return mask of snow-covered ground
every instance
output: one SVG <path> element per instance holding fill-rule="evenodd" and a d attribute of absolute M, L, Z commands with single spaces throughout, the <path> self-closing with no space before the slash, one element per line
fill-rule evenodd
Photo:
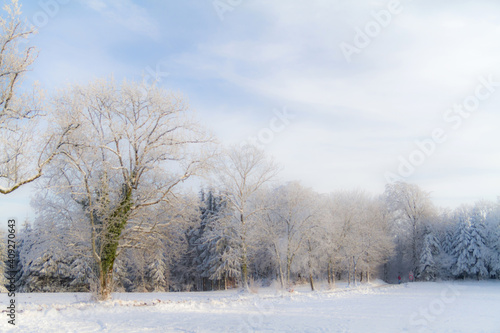
<path fill-rule="evenodd" d="M 18 304 L 15 328 L 8 324 L 5 307 L 8 300 L 6 293 L 0 295 L 2 306 L 1 332 L 452 332 L 500 332 L 500 281 L 468 282 L 415 283 L 396 285 L 386 285 L 372 284 L 350 289 L 340 283 L 335 290 L 308 291 L 306 286 L 301 286 L 293 292 L 285 292 L 270 288 L 260 288 L 256 294 L 235 291 L 178 293 L 131 293 L 115 294 L 113 300 L 100 303 L 91 303 L 89 294 L 66 293 L 62 294 L 18 294 L 16 300 Z"/>

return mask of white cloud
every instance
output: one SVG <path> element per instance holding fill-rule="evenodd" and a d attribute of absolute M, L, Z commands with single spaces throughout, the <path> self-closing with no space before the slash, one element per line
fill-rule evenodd
<path fill-rule="evenodd" d="M 82 3 L 87 5 L 87 6 L 96 11 L 101 12 L 105 9 L 107 8 L 107 6 L 105 2 L 101 0 L 89 0 L 85 1 L 82 1 Z"/>
<path fill-rule="evenodd" d="M 404 12 L 394 17 L 391 24 L 372 40 L 369 46 L 347 63 L 339 50 L 339 42 L 351 42 L 357 26 L 361 28 L 372 18 L 369 12 L 385 8 L 387 2 L 328 2 L 320 0 L 307 2 L 256 1 L 240 7 L 232 15 L 252 15 L 267 17 L 266 25 L 257 27 L 255 34 L 238 39 L 233 31 L 223 32 L 200 46 L 197 53 L 183 59 L 187 63 L 202 63 L 204 75 L 216 77 L 259 96 L 301 110 L 302 116 L 288 133 L 282 134 L 272 150 L 286 166 L 290 176 L 308 180 L 322 190 L 350 183 L 368 188 L 380 188 L 384 172 L 396 164 L 399 155 L 406 156 L 415 149 L 414 139 L 428 137 L 434 128 L 443 127 L 450 135 L 449 143 L 444 145 L 419 168 L 411 179 L 429 185 L 421 176 L 440 175 L 442 188 L 453 188 L 449 183 L 457 182 L 457 178 L 447 177 L 448 170 L 462 170 L 459 177 L 464 177 L 490 195 L 496 191 L 481 172 L 487 160 L 496 160 L 495 150 L 488 148 L 490 141 L 500 142 L 499 131 L 489 131 L 489 137 L 483 137 L 485 120 L 470 121 L 457 131 L 451 131 L 443 119 L 444 111 L 473 93 L 479 77 L 492 74 L 500 80 L 500 73 L 495 72 L 500 55 L 499 24 L 493 14 L 500 6 L 492 2 L 482 1 L 472 3 L 462 2 L 455 4 L 403 3 Z M 499 99 L 491 99 L 481 106 L 481 112 L 500 106 Z M 463 151 L 460 157 L 440 160 L 439 155 L 447 156 L 447 150 L 454 152 L 458 147 Z M 476 158 L 475 168 L 465 168 L 469 163 L 467 155 Z M 439 195 L 453 197 L 454 193 L 444 190 Z M 368 132 L 374 141 L 368 142 L 362 138 Z M 339 133 L 339 120 L 348 130 Z M 373 119 L 373 126 L 365 125 Z"/>
<path fill-rule="evenodd" d="M 127 30 L 139 33 L 154 39 L 158 39 L 160 34 L 158 24 L 149 14 L 145 8 L 136 4 L 131 0 L 110 0 L 106 2 L 99 0 L 93 0 L 89 1 L 82 1 L 83 4 L 98 12 L 106 18 L 111 20 L 127 29 Z"/>

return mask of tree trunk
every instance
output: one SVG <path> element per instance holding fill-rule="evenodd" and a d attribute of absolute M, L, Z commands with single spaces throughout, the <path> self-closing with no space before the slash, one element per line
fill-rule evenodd
<path fill-rule="evenodd" d="M 351 264 L 349 259 L 348 271 L 347 269 L 348 273 L 348 286 L 352 285 L 351 284 Z"/>
<path fill-rule="evenodd" d="M 287 259 L 287 265 L 286 282 L 286 286 L 289 287 L 290 287 L 290 275 L 291 269 L 290 264 L 288 258 Z"/>
<path fill-rule="evenodd" d="M 277 257 L 278 262 L 279 274 L 280 281 L 281 285 L 281 288 L 284 288 L 285 286 L 284 279 L 283 266 L 282 268 L 281 258 L 279 254 L 279 252 L 276 244 L 274 243 L 275 252 Z"/>
<path fill-rule="evenodd" d="M 285 287 L 284 276 L 283 277 L 283 272 L 282 267 L 280 262 L 279 267 L 279 274 L 281 286 L 283 288 Z"/>
<path fill-rule="evenodd" d="M 105 272 L 101 270 L 100 275 L 100 284 L 98 292 L 98 300 L 103 301 L 109 299 L 111 295 L 113 287 L 113 276 L 112 267 L 111 269 Z"/>
<path fill-rule="evenodd" d="M 387 262 L 385 263 L 384 263 L 383 267 L 383 271 L 384 281 L 389 282 L 389 277 L 388 266 Z"/>
<path fill-rule="evenodd" d="M 333 263 L 333 260 L 331 263 L 331 268 L 332 284 L 334 288 L 335 286 L 336 280 L 336 276 L 335 267 Z"/>
<path fill-rule="evenodd" d="M 309 277 L 311 289 L 312 291 L 316 290 L 314 288 L 313 276 L 312 271 L 312 254 L 311 256 L 312 249 L 309 239 L 308 242 L 308 248 L 309 258 L 308 262 L 309 272 Z"/>
<path fill-rule="evenodd" d="M 328 262 L 327 271 L 327 278 L 329 287 L 331 288 L 331 278 L 330 276 L 331 270 L 330 266 L 331 264 L 332 263 Z"/>
<path fill-rule="evenodd" d="M 241 267 L 241 269 L 242 287 L 247 290 L 249 289 L 248 284 L 248 260 L 247 256 L 246 239 L 246 230 L 245 221 L 244 217 L 242 213 L 240 213 L 240 221 L 243 228 L 243 235 L 241 236 L 242 246 Z"/>
<path fill-rule="evenodd" d="M 244 262 L 241 267 L 242 275 L 242 286 L 244 289 L 248 289 L 248 267 L 246 263 L 246 257 L 245 255 L 245 259 L 242 259 Z"/>
<path fill-rule="evenodd" d="M 113 268 L 117 253 L 120 236 L 128 221 L 129 214 L 132 204 L 132 189 L 124 184 L 123 198 L 117 208 L 111 213 L 104 226 L 105 230 L 103 236 L 100 260 L 100 287 L 98 299 L 103 300 L 107 299 L 110 297 L 112 290 Z"/>
<path fill-rule="evenodd" d="M 355 287 L 356 285 L 356 278 L 357 264 L 354 256 L 353 259 L 353 273 L 352 278 L 353 276 L 353 283 Z"/>

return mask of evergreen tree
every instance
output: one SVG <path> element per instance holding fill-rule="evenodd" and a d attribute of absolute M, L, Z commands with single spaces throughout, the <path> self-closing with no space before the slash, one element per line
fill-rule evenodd
<path fill-rule="evenodd" d="M 211 255 L 207 258 L 204 275 L 205 276 L 212 280 L 224 279 L 226 286 L 228 278 L 236 278 L 240 277 L 241 273 L 240 267 L 241 245 L 237 240 L 237 232 L 235 232 L 234 228 L 228 227 L 216 230 L 221 232 L 209 240 L 209 244 L 208 249 Z"/>
<path fill-rule="evenodd" d="M 472 254 L 469 250 L 471 242 L 471 236 L 468 229 L 469 225 L 469 218 L 467 217 L 459 223 L 458 228 L 455 234 L 453 246 L 453 251 L 454 263 L 452 269 L 452 273 L 455 277 L 460 278 L 465 278 L 469 276 L 470 268 L 473 261 Z"/>
<path fill-rule="evenodd" d="M 70 266 L 70 273 L 71 281 L 69 285 L 69 291 L 78 291 L 78 292 L 90 290 L 90 284 L 94 273 L 92 267 L 92 262 L 88 258 L 81 256 L 74 257 Z"/>
<path fill-rule="evenodd" d="M 469 274 L 476 277 L 477 279 L 484 278 L 488 276 L 488 260 L 490 256 L 489 251 L 486 245 L 486 235 L 484 227 L 484 224 L 476 219 L 472 219 L 471 224 L 469 229 L 470 235 L 470 242 L 469 246 L 470 260 Z"/>
<path fill-rule="evenodd" d="M 419 273 L 419 278 L 428 281 L 436 279 L 438 272 L 438 266 L 435 259 L 440 252 L 440 247 L 438 242 L 436 238 L 433 233 L 427 230 L 424 237 L 423 247 L 420 258 Z"/>
<path fill-rule="evenodd" d="M 207 192 L 203 190 L 200 192 L 199 221 L 195 226 L 186 231 L 187 249 L 181 260 L 180 268 L 183 271 L 176 274 L 180 275 L 184 285 L 188 288 L 193 287 L 197 290 L 212 290 L 220 281 L 213 274 L 215 270 L 216 261 L 220 259 L 220 256 L 223 251 L 219 248 L 219 253 L 217 249 L 217 243 L 222 246 L 220 242 L 221 237 L 214 229 L 226 212 L 225 204 L 221 195 L 216 194 L 210 188 Z"/>
<path fill-rule="evenodd" d="M 446 254 L 450 255 L 453 253 L 453 249 L 454 235 L 453 229 L 451 226 L 446 228 L 444 232 L 444 236 L 442 242 L 442 249 Z"/>
<path fill-rule="evenodd" d="M 31 246 L 30 242 L 25 241 L 30 238 L 32 230 L 29 222 L 25 222 L 23 229 L 20 230 L 18 234 L 16 248 L 17 265 L 16 267 L 17 271 L 15 281 L 16 279 L 16 289 L 20 291 L 26 291 L 24 287 L 25 285 L 25 281 L 27 277 L 26 270 L 27 254 L 29 253 L 29 249 L 24 248 L 27 246 Z"/>
<path fill-rule="evenodd" d="M 133 248 L 128 251 L 126 268 L 127 266 L 127 271 L 126 275 L 129 280 L 132 281 L 131 288 L 128 288 L 129 291 L 138 292 L 148 292 L 147 270 L 148 272 L 148 256 L 145 252 L 140 249 Z M 118 271 L 114 272 L 117 273 Z"/>
<path fill-rule="evenodd" d="M 490 231 L 489 236 L 489 242 L 491 251 L 490 272 L 490 276 L 494 278 L 500 278 L 500 229 L 497 227 Z"/>
<path fill-rule="evenodd" d="M 164 246 L 158 245 L 153 248 L 155 249 L 151 256 L 151 261 L 148 266 L 148 275 L 151 285 L 152 291 L 159 292 L 163 292 L 168 289 L 167 281 L 165 275 L 167 269 L 164 255 L 165 251 Z"/>
<path fill-rule="evenodd" d="M 495 207 L 490 213 L 487 218 L 488 233 L 487 238 L 487 243 L 489 248 L 491 252 L 490 261 L 490 276 L 494 278 L 500 278 L 500 198 L 498 203 Z"/>
<path fill-rule="evenodd" d="M 0 283 L 0 292 L 7 292 L 7 290 L 5 286 L 7 282 L 6 277 L 6 262 L 8 258 L 5 243 L 6 245 L 6 237 L 5 233 L 0 230 Z"/>
<path fill-rule="evenodd" d="M 215 219 L 218 213 L 218 208 L 215 197 L 212 190 L 209 190 L 207 194 L 203 189 L 200 193 L 199 222 L 196 226 L 188 230 L 186 235 L 188 248 L 182 260 L 183 262 L 183 270 L 182 279 L 186 285 L 193 285 L 196 290 L 205 290 L 206 281 L 203 281 L 204 275 L 204 264 L 203 264 L 209 255 L 208 246 L 204 243 L 203 239 L 205 231 L 210 222 Z"/>
<path fill-rule="evenodd" d="M 51 292 L 68 291 L 72 280 L 71 273 L 71 260 L 73 257 L 72 248 L 67 244 L 68 238 L 66 235 L 68 234 L 67 226 L 63 225 L 59 225 L 52 221 L 48 222 L 41 220 L 36 222 L 34 228 L 26 228 L 20 235 L 22 238 L 22 243 L 19 254 L 20 267 L 19 278 L 20 290 L 30 292 Z"/>
<path fill-rule="evenodd" d="M 241 277 L 241 244 L 238 237 L 238 231 L 234 229 L 236 227 L 228 217 L 219 215 L 217 219 L 212 221 L 204 233 L 203 242 L 203 250 L 205 251 L 202 255 L 203 261 L 200 266 L 201 276 L 214 281 L 219 280 L 223 280 L 226 287 L 229 278 L 237 278 Z"/>

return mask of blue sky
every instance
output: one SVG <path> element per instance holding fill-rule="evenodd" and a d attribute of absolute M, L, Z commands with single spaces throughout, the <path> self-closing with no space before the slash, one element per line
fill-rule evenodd
<path fill-rule="evenodd" d="M 50 92 L 71 83 L 84 83 L 96 78 L 113 76 L 118 79 L 157 81 L 160 86 L 184 93 L 200 119 L 226 144 L 238 144 L 253 136 L 284 168 L 281 176 L 283 180 L 298 180 L 320 192 L 358 188 L 381 194 L 390 174 L 415 183 L 431 193 L 437 205 L 452 207 L 482 199 L 495 200 L 500 193 L 500 83 L 500 5 L 497 1 L 417 1 L 401 0 L 381 1 L 199 0 L 195 1 L 125 0 L 42 0 L 21 2 L 27 19 L 38 27 L 39 33 L 31 41 L 41 52 L 28 81 L 38 80 Z M 13 208 L 13 214 L 25 216 L 30 188 L 3 199 L 0 206 Z M 439 139 L 437 143 L 431 133 L 440 133 Z M 289 114 L 284 121 L 277 114 Z"/>

